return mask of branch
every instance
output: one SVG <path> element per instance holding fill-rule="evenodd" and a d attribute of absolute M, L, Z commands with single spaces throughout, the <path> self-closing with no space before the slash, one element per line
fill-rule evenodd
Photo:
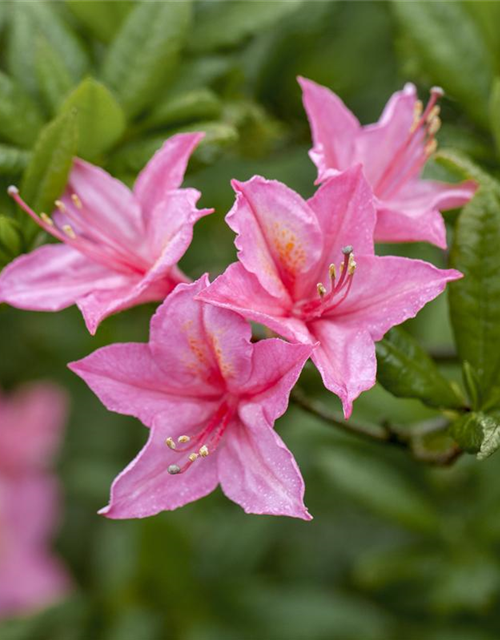
<path fill-rule="evenodd" d="M 436 453 L 427 451 L 418 446 L 418 438 L 425 434 L 443 432 L 447 427 L 449 422 L 441 419 L 427 422 L 418 431 L 411 433 L 404 433 L 388 423 L 378 425 L 351 420 L 346 421 L 341 414 L 330 410 L 319 401 L 309 399 L 301 389 L 294 387 L 291 396 L 291 400 L 305 411 L 328 424 L 365 440 L 382 444 L 389 444 L 407 450 L 415 459 L 428 464 L 439 466 L 447 466 L 452 464 L 463 452 L 458 445 L 454 445 L 448 450 Z"/>

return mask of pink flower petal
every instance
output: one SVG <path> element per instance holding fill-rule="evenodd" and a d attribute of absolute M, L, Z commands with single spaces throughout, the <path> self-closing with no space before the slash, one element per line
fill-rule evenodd
<path fill-rule="evenodd" d="M 413 84 L 407 83 L 403 90 L 397 92 L 392 95 L 384 110 L 378 123 L 364 127 L 357 139 L 355 157 L 362 163 L 366 177 L 376 193 L 376 186 L 389 165 L 408 138 L 414 118 L 414 111 L 417 98 L 416 88 Z"/>
<path fill-rule="evenodd" d="M 398 209 L 392 209 L 392 201 L 389 207 L 382 203 L 379 205 L 375 233 L 376 242 L 429 242 L 443 249 L 447 247 L 446 230 L 444 220 L 440 212 L 436 209 L 416 211 L 406 210 L 402 207 Z"/>
<path fill-rule="evenodd" d="M 159 365 L 168 375 L 174 384 L 182 388 L 195 386 L 216 392 L 227 387 L 236 390 L 247 380 L 251 370 L 251 328 L 243 318 L 229 311 L 204 304 L 194 299 L 209 283 L 208 278 L 204 276 L 191 285 L 179 285 L 159 309 L 151 321 L 151 349 Z"/>
<path fill-rule="evenodd" d="M 477 189 L 478 185 L 473 181 L 467 181 L 460 183 L 454 184 L 430 180 L 425 180 L 415 179 L 403 187 L 391 200 L 391 208 L 396 211 L 400 210 L 405 212 L 422 213 L 432 210 L 437 210 L 441 211 L 463 206 L 472 198 Z"/>
<path fill-rule="evenodd" d="M 179 188 L 184 178 L 184 174 L 191 154 L 205 134 L 201 133 L 184 133 L 171 136 L 156 153 L 139 175 L 134 187 L 134 192 L 143 209 L 144 221 L 148 227 L 151 223 L 151 217 L 157 205 L 161 203 L 170 191 Z"/>
<path fill-rule="evenodd" d="M 360 129 L 359 122 L 338 96 L 328 89 L 310 80 L 299 77 L 298 81 L 302 88 L 304 105 L 311 127 L 314 146 L 309 155 L 318 169 L 318 181 L 323 181 L 328 170 L 332 168 L 342 170 L 352 165 L 355 139 Z"/>
<path fill-rule="evenodd" d="M 248 271 L 255 274 L 264 288 L 272 295 L 281 299 L 285 304 L 296 295 L 296 282 L 316 267 L 322 251 L 322 236 L 314 214 L 305 201 L 297 194 L 283 184 L 276 181 L 268 181 L 260 177 L 256 176 L 244 184 L 237 181 L 231 182 L 237 194 L 236 202 L 226 218 L 229 225 L 238 235 L 235 243 L 239 251 L 238 258 Z"/>
<path fill-rule="evenodd" d="M 235 420 L 228 430 L 225 442 L 218 455 L 218 472 L 222 488 L 226 496 L 241 506 L 246 513 L 292 516 L 305 520 L 312 519 L 303 502 L 305 486 L 299 470 L 294 458 L 265 416 L 263 409 L 258 404 L 250 403 L 240 408 L 240 420 Z"/>
<path fill-rule="evenodd" d="M 178 389 L 172 388 L 169 377 L 157 364 L 147 344 L 126 343 L 112 345 L 99 349 L 84 359 L 68 364 L 69 368 L 84 380 L 109 410 L 136 417 L 150 427 L 156 417 L 178 412 Z M 189 396 L 185 400 L 189 404 Z"/>
<path fill-rule="evenodd" d="M 0 300 L 18 308 L 40 311 L 58 311 L 72 305 L 80 298 L 97 289 L 104 288 L 111 289 L 123 283 L 124 276 L 109 270 L 93 262 L 69 246 L 58 244 L 42 246 L 31 253 L 19 257 L 4 268 L 0 275 Z"/>
<path fill-rule="evenodd" d="M 346 419 L 351 415 L 353 401 L 364 391 L 374 386 L 376 373 L 376 362 L 374 341 L 369 332 L 361 327 L 346 326 L 333 320 L 323 319 L 312 323 L 309 327 L 311 333 L 320 344 L 313 352 L 312 358 L 320 373 L 326 387 L 340 398 Z"/>
<path fill-rule="evenodd" d="M 184 460 L 181 454 L 171 450 L 165 443 L 167 437 L 176 438 L 180 435 L 192 432 L 194 427 L 198 428 L 203 421 L 207 421 L 215 411 L 215 406 L 207 403 L 199 403 L 189 408 L 181 407 L 158 420 L 151 430 L 147 444 L 139 454 L 115 480 L 112 485 L 110 502 L 108 506 L 102 509 L 99 513 L 113 519 L 140 518 L 151 516 L 163 511 L 170 511 L 207 495 L 215 489 L 218 483 L 217 470 L 217 454 L 197 460 L 185 473 L 170 475 L 167 468 L 172 464 L 180 465 Z"/>
<path fill-rule="evenodd" d="M 64 197 L 70 197 L 73 193 L 78 196 L 82 204 L 79 214 L 88 225 L 100 231 L 121 247 L 126 247 L 131 254 L 138 253 L 145 238 L 145 228 L 142 220 L 141 209 L 138 202 L 132 193 L 123 183 L 109 175 L 106 171 L 82 160 L 76 159 L 69 177 L 69 181 Z"/>
<path fill-rule="evenodd" d="M 255 275 L 246 271 L 242 264 L 238 262 L 229 266 L 226 271 L 205 289 L 198 294 L 197 298 L 213 305 L 236 312 L 248 319 L 264 325 L 286 338 L 294 341 L 309 342 L 309 334 L 303 322 L 299 319 L 289 315 L 289 310 L 281 306 L 282 301 L 270 295 L 262 286 Z"/>
<path fill-rule="evenodd" d="M 462 274 L 455 270 L 441 270 L 424 261 L 390 256 L 363 256 L 357 258 L 357 267 L 351 291 L 345 300 L 333 311 L 334 319 L 343 325 L 369 331 L 374 340 L 379 340 L 393 326 L 399 324 L 416 315 L 423 306 L 442 292 L 448 282 L 461 278 Z"/>
<path fill-rule="evenodd" d="M 39 383 L 24 386 L 12 396 L 4 399 L 0 397 L 0 468 L 4 470 L 15 471 L 42 469 L 46 468 L 59 445 L 67 411 L 67 399 L 62 389 L 55 385 L 47 383 Z"/>

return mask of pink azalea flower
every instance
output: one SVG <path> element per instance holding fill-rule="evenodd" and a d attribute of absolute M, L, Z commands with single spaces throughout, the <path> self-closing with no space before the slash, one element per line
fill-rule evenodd
<path fill-rule="evenodd" d="M 172 510 L 209 494 L 220 483 L 225 495 L 243 507 L 246 513 L 285 515 L 307 520 L 311 518 L 303 504 L 304 484 L 295 460 L 273 428 L 275 420 L 286 411 L 289 393 L 312 349 L 307 345 L 292 345 L 275 338 L 251 344 L 251 327 L 240 315 L 193 300 L 210 283 L 205 276 L 193 284 L 178 286 L 157 311 L 151 323 L 149 344 L 117 344 L 102 348 L 80 361 L 71 364 L 70 368 L 86 381 L 108 409 L 136 417 L 151 428 L 149 440 L 137 457 L 114 481 L 109 505 L 100 512 L 111 518 L 147 517 L 165 510 Z"/>
<path fill-rule="evenodd" d="M 52 218 L 43 213 L 38 215 L 24 203 L 15 187 L 9 189 L 10 196 L 45 230 L 63 243 L 44 245 L 29 254 L 19 257 L 4 269 L 0 276 L 0 300 L 18 308 L 43 311 L 57 311 L 77 303 L 90 332 L 94 334 L 101 320 L 116 312 L 146 302 L 163 300 L 177 284 L 189 280 L 176 266 L 192 240 L 193 225 L 199 218 L 212 212 L 206 209 L 198 210 L 195 205 L 201 195 L 196 189 L 179 189 L 191 153 L 204 134 L 200 133 L 177 134 L 166 141 L 139 176 L 132 191 L 101 169 L 79 159 L 75 160 L 64 195 L 56 203 L 57 208 Z"/>
<path fill-rule="evenodd" d="M 239 262 L 232 265 L 198 297 L 202 300 L 240 313 L 250 320 L 262 323 L 291 341 L 307 343 L 321 343 L 313 351 L 312 358 L 320 372 L 326 387 L 341 398 L 346 418 L 351 414 L 353 400 L 363 391 L 374 385 L 376 374 L 375 341 L 381 339 L 388 329 L 415 315 L 424 305 L 443 291 L 447 282 L 462 277 L 456 270 L 442 271 L 423 261 L 396 257 L 379 257 L 374 255 L 373 236 L 376 216 L 371 191 L 359 165 L 329 179 L 308 202 L 283 184 L 256 176 L 245 183 L 232 181 L 238 199 L 225 220 L 238 235 L 236 240 Z"/>
<path fill-rule="evenodd" d="M 0 617 L 23 614 L 46 606 L 65 596 L 70 588 L 70 580 L 60 561 L 53 556 L 49 548 L 49 542 L 57 523 L 60 499 L 57 481 L 48 471 L 50 460 L 59 442 L 66 413 L 66 400 L 58 388 L 47 384 L 37 384 L 25 388 L 10 398 L 0 397 Z"/>
<path fill-rule="evenodd" d="M 446 249 L 446 230 L 440 211 L 461 206 L 471 199 L 477 186 L 473 181 L 454 184 L 422 179 L 421 174 L 428 159 L 434 152 L 437 145 L 435 137 L 440 125 L 438 100 L 443 94 L 442 89 L 435 87 L 425 108 L 418 99 L 415 86 L 409 83 L 400 91 L 393 94 L 377 123 L 362 127 L 354 115 L 332 91 L 310 80 L 298 77 L 303 93 L 303 100 L 310 124 L 314 145 L 309 155 L 318 169 L 318 182 L 323 182 L 330 176 L 357 164 L 362 164 L 365 175 L 376 197 L 377 220 L 374 240 L 382 242 L 426 241 Z"/>

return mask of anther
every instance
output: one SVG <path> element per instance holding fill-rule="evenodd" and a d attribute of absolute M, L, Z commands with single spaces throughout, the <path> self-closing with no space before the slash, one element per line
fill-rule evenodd
<path fill-rule="evenodd" d="M 441 126 L 441 122 L 440 118 L 436 116 L 433 119 L 430 123 L 428 128 L 428 132 L 430 136 L 434 136 L 439 130 Z"/>
<path fill-rule="evenodd" d="M 437 117 L 440 113 L 440 106 L 438 105 L 434 105 L 429 112 L 426 118 L 426 123 L 431 123 L 433 119 Z"/>
<path fill-rule="evenodd" d="M 199 450 L 199 455 L 202 457 L 207 457 L 209 454 L 209 450 L 207 446 L 205 445 L 203 445 Z"/>
<path fill-rule="evenodd" d="M 82 209 L 82 203 L 80 199 L 77 194 L 72 194 L 71 197 L 72 200 L 75 205 L 78 209 Z"/>
<path fill-rule="evenodd" d="M 194 462 L 198 458 L 198 454 L 194 452 L 193 451 L 188 457 L 191 462 Z"/>
<path fill-rule="evenodd" d="M 348 245 L 342 248 L 342 252 L 344 255 L 348 255 L 353 252 L 353 247 L 350 245 Z"/>
<path fill-rule="evenodd" d="M 178 442 L 181 443 L 186 443 L 190 441 L 190 437 L 186 435 L 182 435 L 178 437 Z"/>
<path fill-rule="evenodd" d="M 70 225 L 64 225 L 63 224 L 62 229 L 64 232 L 69 238 L 74 239 L 76 238 L 76 235 L 74 231 Z"/>
<path fill-rule="evenodd" d="M 430 156 L 431 155 L 436 151 L 438 145 L 436 140 L 432 139 L 427 143 L 425 147 L 425 151 L 426 155 Z"/>
<path fill-rule="evenodd" d="M 322 283 L 318 283 L 317 286 L 317 291 L 320 297 L 323 297 L 327 292 L 326 288 L 325 287 Z"/>
<path fill-rule="evenodd" d="M 42 212 L 41 211 L 40 216 L 41 220 L 46 224 L 50 226 L 54 226 L 54 222 L 52 220 L 46 213 Z"/>
<path fill-rule="evenodd" d="M 335 264 L 331 263 L 329 267 L 329 275 L 330 279 L 334 280 L 336 277 L 336 269 Z"/>
<path fill-rule="evenodd" d="M 55 205 L 59 210 L 60 212 L 64 214 L 67 210 L 66 207 L 62 201 L 58 200 L 55 201 Z"/>
<path fill-rule="evenodd" d="M 347 269 L 348 271 L 348 275 L 353 275 L 356 269 L 356 263 L 353 256 L 352 252 L 349 256 Z"/>
<path fill-rule="evenodd" d="M 169 474 L 174 475 L 178 474 L 181 472 L 181 468 L 177 465 L 176 464 L 172 464 L 167 469 Z"/>
<path fill-rule="evenodd" d="M 8 195 L 12 197 L 19 194 L 19 190 L 16 186 L 12 185 L 8 187 L 7 191 Z"/>
<path fill-rule="evenodd" d="M 176 445 L 174 441 L 171 437 L 168 437 L 165 442 L 168 447 L 174 450 L 176 449 Z"/>

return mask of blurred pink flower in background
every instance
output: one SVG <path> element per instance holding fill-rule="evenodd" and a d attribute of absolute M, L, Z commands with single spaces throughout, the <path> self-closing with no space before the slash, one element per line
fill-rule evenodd
<path fill-rule="evenodd" d="M 151 428 L 149 440 L 137 457 L 114 481 L 109 505 L 100 512 L 111 518 L 129 518 L 150 516 L 164 510 L 172 510 L 209 494 L 220 484 L 224 493 L 248 513 L 286 515 L 307 520 L 311 518 L 303 502 L 304 484 L 295 460 L 273 428 L 275 420 L 286 411 L 289 394 L 311 352 L 310 345 L 293 345 L 278 339 L 264 340 L 252 345 L 250 325 L 238 314 L 196 301 L 194 297 L 209 283 L 206 275 L 193 284 L 178 286 L 152 318 L 149 343 L 117 344 L 102 348 L 82 360 L 71 364 L 70 368 L 84 379 L 108 409 L 136 417 Z"/>
<path fill-rule="evenodd" d="M 57 208 L 52 217 L 40 212 L 39 216 L 24 203 L 15 187 L 9 189 L 10 195 L 43 229 L 63 243 L 46 245 L 16 259 L 1 272 L 0 279 L 0 300 L 18 308 L 41 311 L 57 311 L 76 303 L 83 315 L 88 329 L 93 334 L 102 320 L 113 313 L 148 301 L 162 301 L 178 283 L 190 280 L 177 268 L 177 263 L 191 244 L 194 222 L 213 211 L 196 209 L 196 204 L 201 194 L 196 189 L 180 189 L 189 158 L 194 148 L 203 137 L 204 133 L 187 133 L 176 135 L 167 140 L 139 175 L 133 191 L 101 169 L 76 158 L 65 193 L 56 203 Z"/>
<path fill-rule="evenodd" d="M 66 399 L 62 391 L 54 385 L 45 383 L 27 385 L 8 398 L 0 394 L 0 617 L 29 613 L 53 603 L 67 594 L 71 586 L 71 581 L 61 562 L 52 553 L 49 545 L 57 525 L 60 508 L 60 499 L 57 479 L 50 471 L 51 462 L 60 442 L 66 414 Z"/>
<path fill-rule="evenodd" d="M 249 319 L 263 324 L 289 340 L 316 345 L 311 356 L 321 374 L 325 386 L 341 398 L 346 418 L 350 416 L 353 402 L 361 392 L 375 385 L 376 371 L 375 343 L 392 327 L 414 316 L 424 305 L 442 292 L 447 282 L 462 277 L 458 271 L 438 269 L 425 261 L 389 256 L 375 256 L 373 239 L 375 220 L 372 192 L 358 166 L 329 178 L 307 202 L 284 184 L 256 176 L 244 183 L 233 181 L 237 201 L 225 219 L 237 234 L 238 262 L 231 265 L 198 297 L 202 300 L 240 313 Z"/>
<path fill-rule="evenodd" d="M 425 109 L 418 99 L 416 88 L 411 82 L 391 97 L 377 123 L 363 126 L 337 95 L 327 88 L 307 79 L 298 77 L 303 93 L 303 100 L 311 128 L 314 145 L 309 155 L 318 169 L 318 182 L 324 182 L 327 178 L 356 164 L 362 164 L 365 176 L 374 191 L 377 213 L 375 241 L 382 242 L 426 241 L 446 249 L 446 230 L 440 211 L 464 205 L 473 196 L 477 186 L 473 181 L 454 184 L 422 179 L 421 175 L 427 161 L 437 148 L 435 137 L 440 125 L 438 101 L 443 92 L 437 87 L 432 89 L 430 99 Z"/>

